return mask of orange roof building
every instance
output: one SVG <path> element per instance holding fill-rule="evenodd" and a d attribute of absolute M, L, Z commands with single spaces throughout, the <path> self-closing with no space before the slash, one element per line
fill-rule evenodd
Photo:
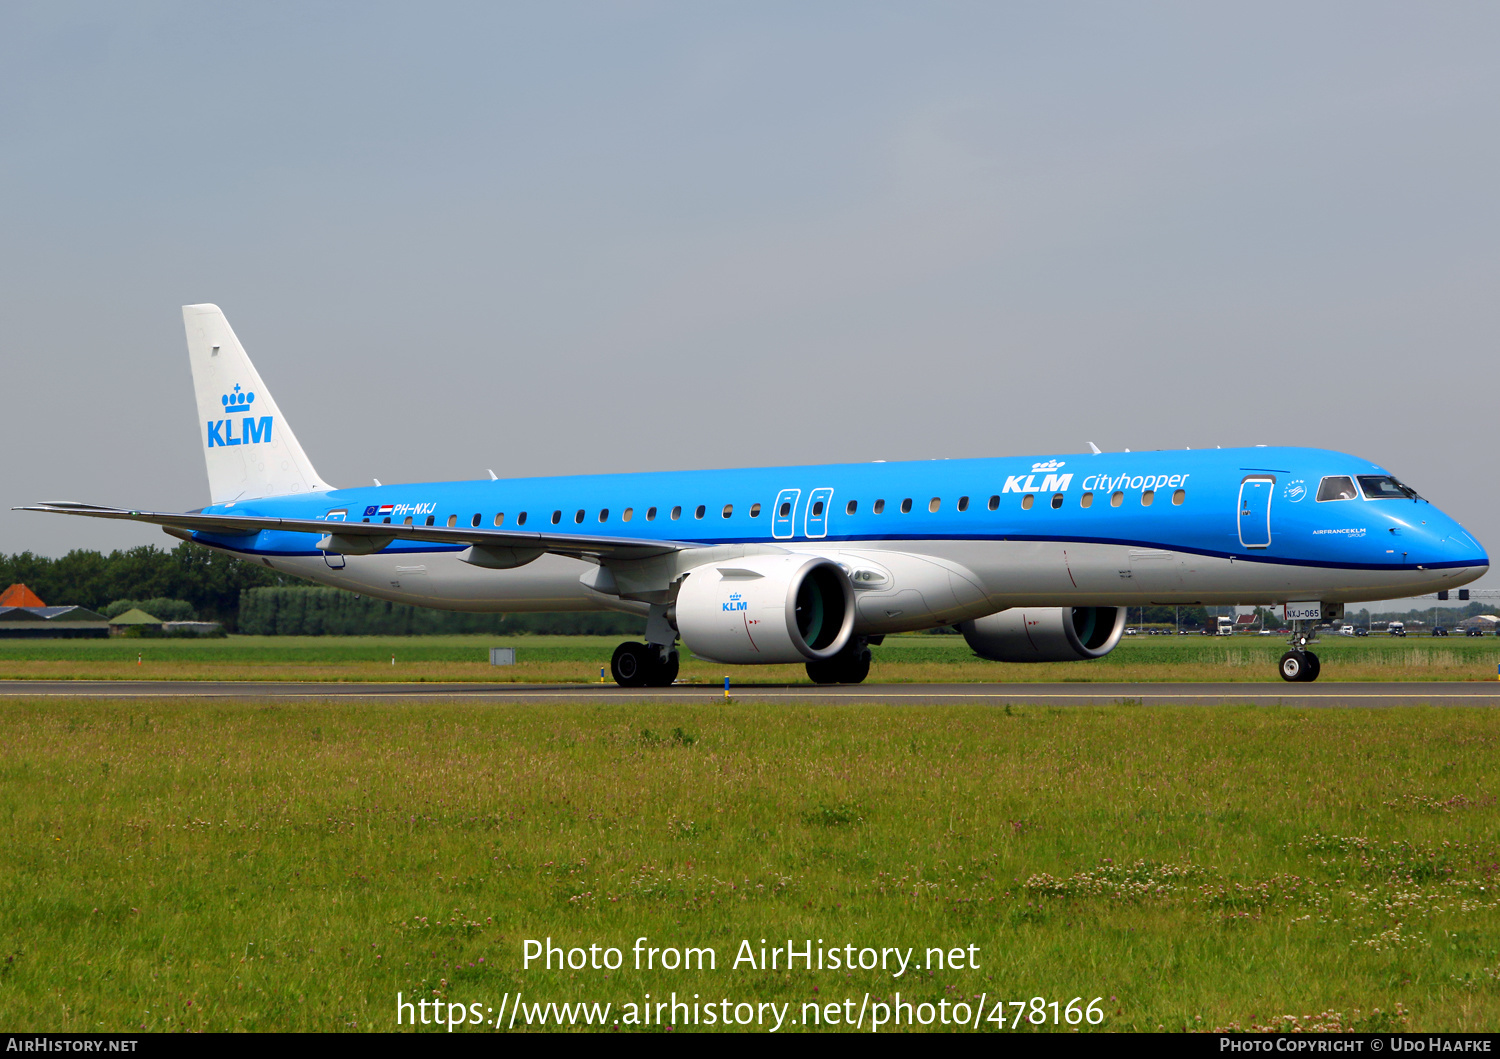
<path fill-rule="evenodd" d="M 12 585 L 0 594 L 0 607 L 45 607 L 44 602 L 31 590 L 23 584 L 17 583 Z"/>

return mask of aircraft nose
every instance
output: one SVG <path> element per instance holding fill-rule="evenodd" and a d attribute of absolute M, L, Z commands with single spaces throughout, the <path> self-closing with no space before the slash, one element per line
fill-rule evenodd
<path fill-rule="evenodd" d="M 1442 553 L 1441 561 L 1447 564 L 1462 564 L 1469 567 L 1480 568 L 1487 568 L 1489 564 L 1488 555 L 1480 543 L 1458 524 L 1450 521 L 1439 542 L 1439 549 Z"/>

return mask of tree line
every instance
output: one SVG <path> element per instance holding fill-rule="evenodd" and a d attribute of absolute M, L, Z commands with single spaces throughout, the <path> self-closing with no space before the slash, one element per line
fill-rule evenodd
<path fill-rule="evenodd" d="M 188 602 L 196 619 L 221 622 L 229 631 L 236 629 L 241 594 L 245 589 L 282 586 L 295 580 L 263 566 L 247 563 L 200 545 L 184 542 L 169 551 L 150 545 L 105 553 L 77 549 L 57 559 L 26 552 L 0 557 L 0 588 L 13 583 L 26 583 L 48 606 L 75 605 L 102 613 L 114 602 L 168 599 Z"/>
<path fill-rule="evenodd" d="M 167 551 L 150 545 L 104 553 L 79 549 L 55 559 L 26 552 L 0 557 L 0 587 L 24 582 L 48 605 L 76 605 L 112 617 L 135 605 L 162 620 L 217 621 L 228 631 L 264 635 L 390 635 L 464 633 L 641 635 L 644 619 L 608 612 L 505 615 L 443 611 L 391 603 L 332 588 L 312 587 L 304 581 L 187 541 Z"/>

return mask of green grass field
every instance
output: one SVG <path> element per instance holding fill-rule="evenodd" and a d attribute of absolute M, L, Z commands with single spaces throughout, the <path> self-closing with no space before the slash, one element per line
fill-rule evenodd
<path fill-rule="evenodd" d="M 596 682 L 618 641 L 615 637 L 550 636 L 292 637 L 233 637 L 221 639 L 0 640 L 0 679 L 104 679 L 563 682 Z M 959 636 L 905 635 L 889 637 L 875 652 L 870 681 L 893 683 L 962 682 L 1279 681 L 1274 664 L 1287 645 L 1277 637 L 1128 637 L 1107 657 L 1095 661 L 1028 665 L 995 663 L 976 658 Z M 1348 638 L 1334 636 L 1317 645 L 1325 680 L 1494 680 L 1500 657 L 1500 638 Z M 728 667 L 684 657 L 680 679 L 717 685 L 729 674 L 734 684 L 809 683 L 802 666 Z M 516 647 L 518 665 L 494 668 L 487 663 L 490 646 Z"/>
<path fill-rule="evenodd" d="M 1500 813 L 1495 803 L 1499 711 L 1461 709 L 1355 710 L 864 706 L 372 704 L 12 700 L 0 712 L 0 1023 L 12 1030 L 389 1029 L 397 995 L 498 1008 L 506 995 L 549 1001 L 639 1002 L 645 993 L 801 1005 L 863 998 L 929 1001 L 1103 998 L 1104 1029 L 1276 1027 L 1493 1031 L 1500 1022 Z M 732 969 L 740 939 L 879 947 L 976 947 L 978 970 L 907 973 Z M 523 971 L 522 941 L 547 937 L 566 946 L 685 946 L 714 947 L 716 971 Z"/>
<path fill-rule="evenodd" d="M 428 636 L 420 637 L 233 637 L 215 640 L 0 641 L 0 679 L 187 679 L 547 681 L 582 682 L 596 680 L 618 641 L 612 637 L 550 636 Z M 877 649 L 870 679 L 875 682 L 1076 681 L 1276 681 L 1274 664 L 1286 645 L 1275 637 L 1145 637 L 1125 639 L 1112 654 L 1092 662 L 1025 665 L 994 663 L 975 658 L 959 636 L 891 636 Z M 1500 639 L 1358 639 L 1330 637 L 1317 646 L 1327 680 L 1493 680 L 1500 657 Z M 716 684 L 728 673 L 736 684 L 807 682 L 801 666 L 729 667 L 684 658 L 681 679 Z M 490 646 L 515 646 L 519 663 L 513 667 L 491 667 L 487 661 Z"/>

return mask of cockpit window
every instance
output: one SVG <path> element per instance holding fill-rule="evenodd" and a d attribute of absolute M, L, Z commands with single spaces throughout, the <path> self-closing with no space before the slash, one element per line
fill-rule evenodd
<path fill-rule="evenodd" d="M 1349 500 L 1356 499 L 1358 495 L 1351 477 L 1345 476 L 1332 476 L 1322 478 L 1316 498 L 1318 502 Z"/>
<path fill-rule="evenodd" d="M 1367 500 L 1382 499 L 1421 499 L 1416 491 L 1390 476 L 1362 475 L 1358 477 L 1360 486 Z"/>

